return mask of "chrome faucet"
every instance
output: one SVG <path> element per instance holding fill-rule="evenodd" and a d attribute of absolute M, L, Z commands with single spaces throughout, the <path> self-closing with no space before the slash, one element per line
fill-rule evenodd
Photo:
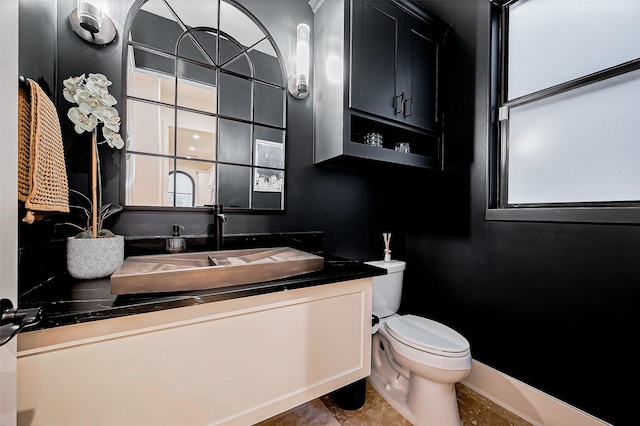
<path fill-rule="evenodd" d="M 205 205 L 205 207 L 212 207 L 213 217 L 212 231 L 215 236 L 214 250 L 219 251 L 223 244 L 223 224 L 227 222 L 227 218 L 223 211 L 223 205 Z"/>

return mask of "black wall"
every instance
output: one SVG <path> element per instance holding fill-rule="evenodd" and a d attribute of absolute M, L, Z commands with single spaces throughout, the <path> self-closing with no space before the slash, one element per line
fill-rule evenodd
<path fill-rule="evenodd" d="M 449 44 L 452 49 L 450 94 L 447 98 L 446 115 L 450 174 L 428 197 L 433 206 L 425 212 L 410 211 L 407 229 L 407 274 L 402 309 L 436 318 L 460 331 L 470 340 L 473 358 L 597 417 L 617 425 L 636 424 L 637 420 L 634 394 L 622 390 L 637 380 L 635 355 L 628 353 L 640 323 L 637 304 L 640 299 L 640 226 L 556 223 L 527 223 L 486 221 L 484 217 L 487 197 L 487 162 L 489 135 L 489 58 L 490 4 L 485 1 L 421 1 L 424 5 L 455 27 Z"/>
<path fill-rule="evenodd" d="M 393 254 L 402 258 L 404 247 L 404 225 L 401 220 L 394 220 L 394 185 L 403 180 L 396 171 L 367 173 L 354 170 L 320 167 L 313 164 L 312 89 L 311 96 L 301 101 L 289 97 L 287 123 L 285 213 L 228 214 L 228 221 L 225 225 L 225 234 L 266 233 L 309 231 L 323 231 L 325 236 L 325 252 L 357 259 L 381 258 L 383 249 L 382 232 L 394 232 Z M 118 100 L 118 108 L 122 99 L 122 32 L 128 11 L 135 0 L 118 0 L 109 3 L 109 14 L 116 25 L 118 36 L 114 42 L 104 47 L 94 46 L 79 38 L 72 30 L 68 21 L 68 13 L 75 8 L 75 0 L 21 0 L 20 73 L 50 86 L 59 112 L 65 146 L 70 187 L 88 194 L 89 180 L 89 134 L 76 135 L 66 113 L 71 105 L 62 97 L 63 79 L 84 73 L 97 72 L 105 74 L 113 83 L 109 90 Z M 162 212 L 125 210 L 108 228 L 126 237 L 169 235 L 173 222 L 185 226 L 184 235 L 205 235 L 212 218 L 209 212 Z M 313 25 L 313 14 L 307 2 L 271 1 L 264 2 L 248 2 L 244 4 L 269 30 L 279 45 L 287 70 L 292 69 L 288 57 L 295 47 L 295 28 L 300 21 Z M 120 203 L 120 152 L 104 148 L 100 153 L 103 176 L 103 194 L 105 202 Z M 30 227 L 21 224 L 21 247 L 38 245 L 53 233 L 54 237 L 65 236 L 65 228 L 45 223 Z M 23 27 L 30 25 L 44 7 L 53 18 L 36 35 Z"/>
<path fill-rule="evenodd" d="M 630 424 L 636 417 L 631 393 L 623 390 L 636 379 L 633 339 L 637 333 L 640 272 L 640 226 L 490 222 L 485 220 L 487 158 L 489 134 L 489 56 L 490 6 L 488 1 L 423 1 L 419 2 L 455 27 L 448 42 L 450 67 L 445 109 L 447 172 L 437 174 L 425 171 L 379 167 L 375 173 L 313 166 L 312 105 L 315 87 L 306 101 L 288 100 L 286 212 L 270 214 L 231 214 L 225 228 L 226 234 L 324 231 L 326 252 L 356 259 L 382 258 L 382 232 L 393 232 L 392 247 L 394 257 L 408 260 L 402 309 L 436 319 L 458 329 L 471 342 L 473 358 L 598 417 L 618 425 Z M 75 6 L 75 0 L 57 0 L 57 7 L 48 0 L 21 0 L 20 72 L 49 86 L 59 109 L 65 142 L 71 187 L 85 191 L 88 186 L 88 135 L 76 135 L 66 115 L 69 105 L 62 96 L 62 79 L 88 72 L 102 72 L 113 81 L 112 92 L 121 101 L 122 29 L 131 0 L 110 1 L 109 10 L 118 30 L 118 40 L 107 47 L 95 47 L 75 36 L 68 23 L 68 14 Z M 295 43 L 295 26 L 302 21 L 313 25 L 313 15 L 306 1 L 243 1 L 275 37 L 286 63 Z M 205 212 L 161 213 L 150 211 L 124 211 L 111 229 L 126 236 L 168 235 L 172 222 L 185 225 L 185 234 L 204 235 L 212 218 Z M 102 152 L 105 201 L 120 202 L 120 153 Z M 20 226 L 20 248 L 47 247 L 47 239 L 60 233 L 49 223 L 30 227 Z M 22 31 L 22 22 L 43 19 L 42 7 L 47 7 L 56 24 L 42 23 L 36 31 Z"/>

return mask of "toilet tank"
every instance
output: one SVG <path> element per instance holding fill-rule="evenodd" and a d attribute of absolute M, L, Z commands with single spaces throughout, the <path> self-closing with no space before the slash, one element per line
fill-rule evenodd
<path fill-rule="evenodd" d="M 382 260 L 376 261 L 365 262 L 365 264 L 385 269 L 387 270 L 387 274 L 373 277 L 373 294 L 372 313 L 380 318 L 384 318 L 397 313 L 400 306 L 404 272 L 406 265 L 405 261 L 393 260 L 386 262 Z"/>

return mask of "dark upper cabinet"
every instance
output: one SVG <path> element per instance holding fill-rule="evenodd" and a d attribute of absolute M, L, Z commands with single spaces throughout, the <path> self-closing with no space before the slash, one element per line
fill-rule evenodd
<path fill-rule="evenodd" d="M 394 119 L 402 115 L 402 101 L 401 94 L 404 89 L 404 73 L 401 65 L 405 63 L 403 46 L 405 42 L 404 37 L 404 28 L 405 14 L 399 8 L 388 2 L 376 2 L 358 1 L 353 3 L 352 10 L 352 24 L 351 29 L 352 41 L 350 101 L 350 107 L 374 114 Z"/>
<path fill-rule="evenodd" d="M 439 77 L 438 70 L 444 37 L 444 32 L 436 26 L 417 18 L 406 12 L 394 3 L 385 1 L 353 1 L 352 6 L 351 33 L 352 41 L 350 107 L 421 128 L 438 131 L 440 125 L 438 102 Z"/>
<path fill-rule="evenodd" d="M 411 18 L 406 20 L 405 33 L 406 53 L 403 64 L 404 75 L 403 104 L 402 110 L 404 119 L 407 123 L 418 127 L 440 131 L 440 109 L 438 103 L 440 99 L 438 66 L 441 62 L 440 56 L 443 49 L 443 34 L 434 27 L 420 20 Z"/>
<path fill-rule="evenodd" d="M 331 162 L 349 166 L 349 157 L 426 168 L 443 169 L 443 134 L 441 108 L 444 40 L 450 26 L 411 2 L 402 0 L 348 0 L 344 2 L 324 1 L 315 12 L 314 26 L 315 94 L 314 106 L 315 126 L 315 163 Z M 383 147 L 366 145 L 365 140 L 367 133 L 380 133 L 383 138 Z M 394 151 L 395 145 L 400 142 L 409 142 L 411 153 Z"/>

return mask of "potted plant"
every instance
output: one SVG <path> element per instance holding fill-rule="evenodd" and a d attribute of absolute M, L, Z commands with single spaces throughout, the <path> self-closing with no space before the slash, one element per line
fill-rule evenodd
<path fill-rule="evenodd" d="M 124 260 L 124 237 L 116 235 L 103 227 L 105 219 L 121 211 L 122 207 L 109 204 L 102 206 L 100 163 L 98 152 L 98 145 L 106 144 L 111 148 L 120 149 L 125 145 L 119 133 L 120 127 L 120 118 L 118 112 L 113 106 L 118 102 L 109 92 L 110 81 L 102 74 L 83 74 L 77 77 L 71 77 L 63 81 L 64 87 L 63 93 L 66 100 L 78 105 L 69 109 L 67 116 L 74 124 L 74 130 L 79 134 L 91 132 L 91 199 L 78 191 L 69 190 L 79 201 L 78 205 L 70 204 L 71 208 L 80 211 L 86 220 L 82 225 L 67 223 L 82 231 L 75 236 L 67 239 L 67 269 L 73 277 L 83 279 L 94 279 L 110 275 L 118 269 Z M 103 140 L 99 141 L 98 130 L 101 126 Z"/>

